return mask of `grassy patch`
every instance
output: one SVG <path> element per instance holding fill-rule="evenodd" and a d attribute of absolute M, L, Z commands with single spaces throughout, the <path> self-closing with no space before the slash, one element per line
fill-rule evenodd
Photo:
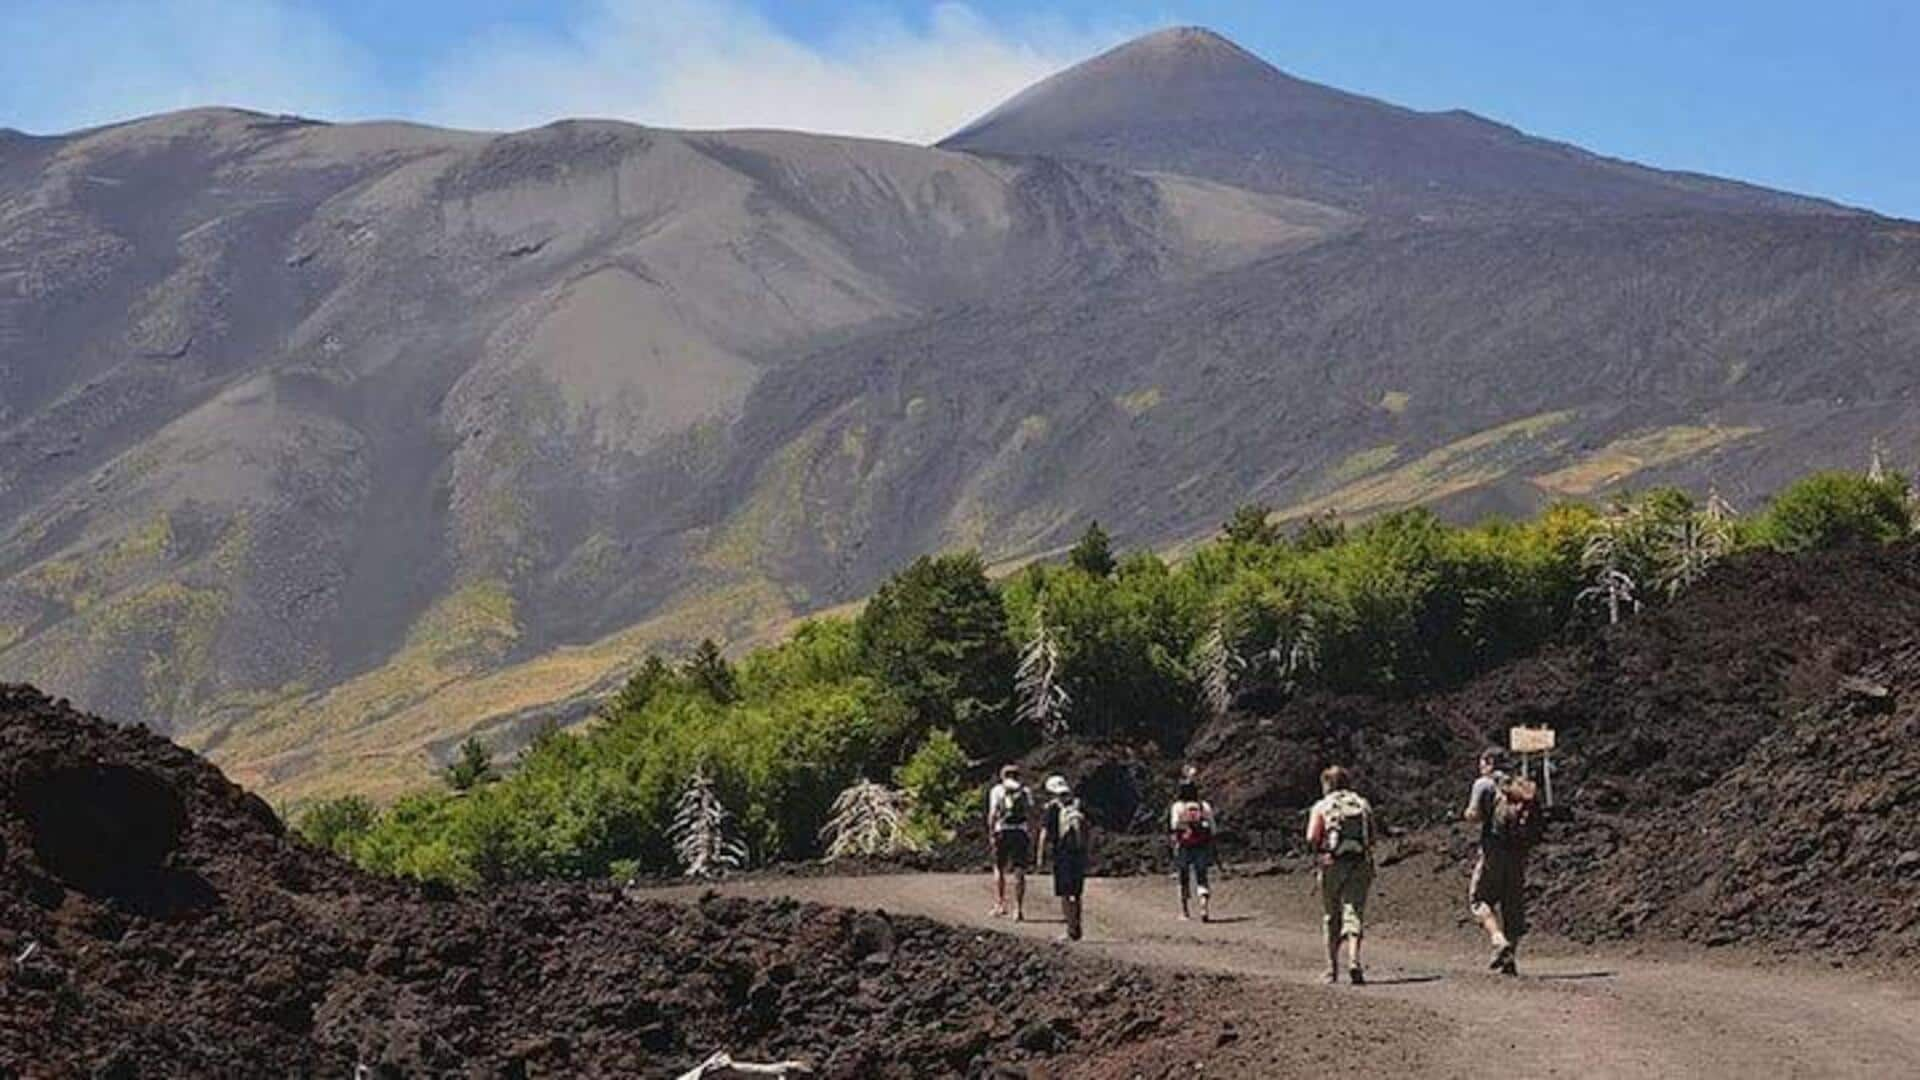
<path fill-rule="evenodd" d="M 1757 434 L 1760 428 L 1679 425 L 1655 430 L 1617 440 L 1551 472 L 1534 477 L 1533 482 L 1545 490 L 1568 496 L 1586 495 L 1614 485 L 1644 469 L 1668 463 Z"/>

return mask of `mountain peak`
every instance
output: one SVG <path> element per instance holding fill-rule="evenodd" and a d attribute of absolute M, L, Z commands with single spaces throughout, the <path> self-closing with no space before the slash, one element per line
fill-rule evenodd
<path fill-rule="evenodd" d="M 1465 113 L 1422 113 L 1291 76 L 1211 30 L 1183 25 L 1142 36 L 1040 81 L 940 143 L 941 148 L 1001 155 L 1083 159 L 1130 170 L 1175 173 L 1391 217 L 1484 217 L 1519 213 L 1668 212 L 1684 210 L 1776 210 L 1830 213 L 1829 204 L 1708 178 L 1666 173 L 1604 158 Z"/>
<path fill-rule="evenodd" d="M 1178 26 L 1155 31 L 1121 44 L 1095 60 L 1126 57 L 1151 60 L 1164 63 L 1170 61 L 1181 63 L 1226 61 L 1252 64 L 1263 68 L 1269 65 L 1221 34 L 1201 26 Z"/>

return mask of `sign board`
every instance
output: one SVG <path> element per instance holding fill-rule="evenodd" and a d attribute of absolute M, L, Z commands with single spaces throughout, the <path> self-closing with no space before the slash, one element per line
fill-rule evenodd
<path fill-rule="evenodd" d="M 1553 729 L 1545 727 L 1531 727 L 1517 726 L 1510 729 L 1510 747 L 1512 752 L 1520 754 L 1532 754 L 1552 751 L 1555 747 L 1555 733 Z"/>

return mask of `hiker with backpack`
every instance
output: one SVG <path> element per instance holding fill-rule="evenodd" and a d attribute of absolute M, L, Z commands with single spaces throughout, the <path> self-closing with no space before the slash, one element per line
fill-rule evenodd
<path fill-rule="evenodd" d="M 1032 840 L 1033 797 L 1028 788 L 1020 781 L 1018 765 L 1008 764 L 1001 769 L 999 781 L 988 792 L 987 824 L 994 877 L 995 901 L 992 917 L 1005 917 L 1008 913 L 1008 882 L 1012 880 L 1015 921 L 1023 921 L 1027 870 L 1031 862 Z"/>
<path fill-rule="evenodd" d="M 1210 922 L 1210 895 L 1209 872 L 1214 860 L 1215 817 L 1212 806 L 1201 798 L 1197 782 L 1189 775 L 1179 786 L 1177 798 L 1170 806 L 1169 825 L 1179 884 L 1181 920 L 1190 920 L 1190 897 L 1196 885 L 1201 908 L 1201 922 Z"/>
<path fill-rule="evenodd" d="M 1316 854 L 1328 959 L 1324 981 L 1331 985 L 1338 982 L 1341 942 L 1349 942 L 1349 982 L 1356 986 L 1365 985 L 1362 952 L 1365 910 L 1374 874 L 1373 850 L 1375 833 L 1371 804 L 1352 789 L 1348 771 L 1337 763 L 1321 772 L 1323 796 L 1309 811 L 1306 840 Z"/>
<path fill-rule="evenodd" d="M 1066 939 L 1080 941 L 1083 931 L 1083 902 L 1090 850 L 1090 823 L 1080 800 L 1065 777 L 1057 774 L 1049 777 L 1043 786 L 1052 797 L 1044 812 L 1040 833 L 1039 852 L 1041 858 L 1051 857 L 1054 887 L 1066 924 Z"/>
<path fill-rule="evenodd" d="M 1536 799 L 1536 787 L 1530 780 L 1510 775 L 1507 751 L 1498 746 L 1488 746 L 1479 757 L 1479 775 L 1472 786 L 1465 814 L 1466 820 L 1480 825 L 1479 857 L 1472 873 L 1469 895 L 1471 912 L 1487 932 L 1492 950 L 1489 968 L 1505 975 L 1517 975 L 1517 945 L 1527 930 L 1525 903 L 1525 871 L 1529 855 L 1544 833 L 1546 815 Z"/>

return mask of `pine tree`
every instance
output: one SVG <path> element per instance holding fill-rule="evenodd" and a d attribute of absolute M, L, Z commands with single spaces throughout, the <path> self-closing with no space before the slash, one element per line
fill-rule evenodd
<path fill-rule="evenodd" d="M 726 872 L 740 869 L 746 865 L 748 856 L 745 846 L 734 834 L 731 815 L 720 800 L 711 777 L 702 768 L 691 775 L 679 799 L 668 833 L 685 876 L 707 878 L 723 876 Z"/>
<path fill-rule="evenodd" d="M 456 791 L 467 791 L 495 779 L 491 753 L 478 737 L 469 737 L 458 746 L 455 759 L 447 766 L 444 776 L 448 786 Z"/>
<path fill-rule="evenodd" d="M 911 801 L 905 792 L 871 781 L 863 780 L 843 790 L 833 803 L 829 820 L 819 833 L 826 844 L 826 858 L 830 860 L 852 855 L 870 856 L 889 855 L 920 848 L 908 827 Z"/>
<path fill-rule="evenodd" d="M 684 664 L 683 673 L 688 682 L 719 704 L 730 704 L 738 700 L 739 696 L 735 673 L 719 645 L 712 638 L 702 639 L 694 654 Z"/>
<path fill-rule="evenodd" d="M 1221 528 L 1225 539 L 1231 542 L 1253 545 L 1270 545 L 1278 543 L 1282 539 L 1280 530 L 1270 522 L 1274 508 L 1264 503 L 1252 503 L 1238 506 Z"/>
<path fill-rule="evenodd" d="M 1032 630 L 1016 669 L 1016 693 L 1019 720 L 1031 725 L 1046 738 L 1058 738 L 1069 730 L 1067 714 L 1071 699 L 1061 680 L 1061 660 L 1057 634 L 1048 621 L 1045 603 L 1043 599 L 1035 605 Z"/>
<path fill-rule="evenodd" d="M 1109 537 L 1096 520 L 1091 522 L 1081 538 L 1070 551 L 1068 557 L 1069 564 L 1096 578 L 1106 578 L 1113 573 L 1117 565 Z"/>

